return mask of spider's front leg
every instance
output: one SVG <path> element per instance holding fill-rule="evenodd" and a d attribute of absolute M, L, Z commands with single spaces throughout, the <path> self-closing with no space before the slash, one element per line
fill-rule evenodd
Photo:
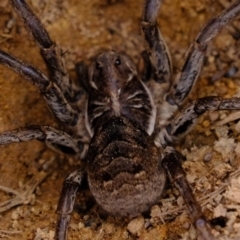
<path fill-rule="evenodd" d="M 141 26 L 146 42 L 148 46 L 148 56 L 145 56 L 145 58 L 149 57 L 150 59 L 153 75 L 153 80 L 160 85 L 160 90 L 164 85 L 164 89 L 168 89 L 170 84 L 170 78 L 172 70 L 172 66 L 171 59 L 167 46 L 163 37 L 162 36 L 157 24 L 157 17 L 160 6 L 162 1 L 160 0 L 146 0 L 144 4 L 141 22 Z"/>
<path fill-rule="evenodd" d="M 210 232 L 210 228 L 208 226 L 200 206 L 196 201 L 190 186 L 187 180 L 186 179 L 186 175 L 181 165 L 180 160 L 180 154 L 179 154 L 171 147 L 166 147 L 164 150 L 163 156 L 162 165 L 165 169 L 171 182 L 173 182 L 179 191 L 185 202 L 192 222 L 193 223 L 200 234 L 204 239 L 205 240 L 213 240 L 215 239 Z"/>
<path fill-rule="evenodd" d="M 188 53 L 182 68 L 173 83 L 169 92 L 166 96 L 166 100 L 169 104 L 178 106 L 181 105 L 190 92 L 196 81 L 202 68 L 203 62 L 207 47 L 209 42 L 219 34 L 223 27 L 240 14 L 240 0 L 237 0 L 216 17 L 211 19 L 203 28 L 198 35 L 188 50 Z"/>
<path fill-rule="evenodd" d="M 52 112 L 59 121 L 71 128 L 76 128 L 76 125 L 83 119 L 82 112 L 74 104 L 78 101 L 81 94 L 80 88 L 74 84 L 73 84 L 68 75 L 66 70 L 63 57 L 61 51 L 51 39 L 40 21 L 28 6 L 24 0 L 11 0 L 11 2 L 17 12 L 24 21 L 25 25 L 32 34 L 34 38 L 39 45 L 42 56 L 46 63 L 51 77 L 49 78 L 37 68 L 28 63 L 26 63 L 0 50 L 0 63 L 8 67 L 24 77 L 25 79 L 29 80 L 32 84 L 36 85 L 43 95 Z M 80 135 L 78 128 L 77 131 L 76 135 Z"/>
<path fill-rule="evenodd" d="M 162 0 L 145 0 L 144 8 L 142 16 L 142 27 L 147 45 L 149 49 L 149 55 L 154 72 L 153 77 L 156 83 L 161 83 L 159 84 L 155 84 L 152 88 L 150 82 L 150 88 L 153 92 L 158 103 L 158 109 L 160 120 L 158 124 L 160 129 L 166 121 L 171 118 L 186 98 L 194 85 L 202 68 L 204 58 L 208 44 L 213 38 L 217 36 L 224 26 L 239 15 L 240 11 L 240 1 L 238 0 L 231 5 L 220 14 L 208 22 L 195 39 L 189 49 L 184 63 L 180 71 L 177 75 L 173 83 L 170 82 L 171 67 L 171 63 L 167 47 L 162 36 L 157 26 L 157 16 Z"/>
<path fill-rule="evenodd" d="M 50 75 L 49 77 L 52 81 L 58 85 L 65 98 L 69 101 L 73 101 L 77 98 L 79 93 L 79 89 L 70 79 L 66 69 L 62 50 L 52 40 L 39 19 L 33 12 L 26 3 L 25 0 L 10 0 L 15 10 L 18 14 L 23 20 L 25 24 L 25 26 L 29 31 L 32 35 L 39 46 L 41 54 L 45 62 L 48 69 Z"/>
<path fill-rule="evenodd" d="M 178 135 L 176 131 L 180 130 L 179 124 L 172 123 L 170 129 L 167 123 L 170 122 L 174 114 L 183 103 L 186 98 L 193 87 L 197 79 L 202 68 L 204 58 L 208 44 L 213 38 L 217 36 L 224 26 L 240 14 L 240 0 L 237 0 L 231 5 L 216 17 L 211 19 L 203 28 L 198 35 L 190 47 L 187 54 L 186 59 L 181 70 L 177 75 L 170 89 L 165 94 L 163 98 L 164 101 L 161 103 L 159 108 L 160 112 L 159 131 L 156 132 L 156 136 L 155 140 L 156 144 L 160 145 L 164 145 L 168 142 L 172 142 L 174 140 L 171 136 Z M 185 126 L 188 125 L 186 130 L 188 130 L 190 125 L 194 125 L 191 121 L 186 118 Z M 172 128 L 178 128 L 178 130 L 172 130 Z M 180 131 L 184 132 L 183 127 Z M 158 0 L 152 0 L 153 3 Z M 165 112 L 167 112 L 167 115 L 164 115 Z M 164 112 L 164 109 L 168 110 Z"/>

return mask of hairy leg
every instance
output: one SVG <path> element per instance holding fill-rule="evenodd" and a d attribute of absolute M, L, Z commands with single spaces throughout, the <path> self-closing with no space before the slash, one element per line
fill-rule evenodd
<path fill-rule="evenodd" d="M 240 98 L 235 98 L 225 99 L 218 97 L 205 97 L 194 101 L 188 106 L 171 121 L 165 128 L 161 129 L 156 138 L 156 144 L 164 146 L 170 144 L 176 139 L 184 136 L 190 131 L 197 121 L 198 117 L 207 111 L 212 110 L 240 110 Z"/>
<path fill-rule="evenodd" d="M 67 239 L 67 233 L 68 225 L 70 220 L 70 216 L 73 210 L 74 205 L 77 192 L 81 186 L 82 181 L 84 176 L 84 174 L 81 170 L 77 170 L 69 175 L 65 180 L 63 184 L 63 186 L 60 197 L 57 210 L 58 216 L 56 231 L 55 238 L 57 240 L 63 240 Z"/>
<path fill-rule="evenodd" d="M 33 12 L 24 0 L 10 0 L 15 10 L 24 21 L 26 27 L 33 36 L 35 40 L 39 45 L 41 54 L 45 62 L 49 72 L 51 81 L 53 81 L 57 85 L 64 96 L 68 101 L 75 101 L 80 90 L 70 79 L 66 69 L 62 51 L 52 40 L 39 19 Z"/>
<path fill-rule="evenodd" d="M 171 119 L 172 113 L 176 111 L 176 105 L 171 106 L 170 104 L 165 101 L 164 96 L 169 90 L 171 86 L 171 81 L 172 67 L 171 58 L 169 53 L 168 48 L 162 36 L 159 28 L 157 24 L 157 17 L 160 7 L 162 0 L 145 0 L 143 9 L 141 25 L 143 32 L 148 48 L 148 55 L 144 53 L 143 57 L 145 64 L 145 77 L 146 84 L 150 90 L 154 99 L 157 109 L 157 119 L 160 121 L 156 124 L 160 129 L 164 124 L 166 119 Z"/>
<path fill-rule="evenodd" d="M 169 82 L 171 73 L 171 59 L 168 50 L 167 46 L 162 36 L 157 24 L 157 17 L 159 9 L 161 4 L 161 0 L 146 0 L 144 4 L 141 22 L 141 26 L 144 34 L 145 40 L 148 46 L 148 51 L 149 56 L 153 69 L 153 79 L 158 83 L 167 83 L 169 86 Z"/>
<path fill-rule="evenodd" d="M 71 126 L 75 126 L 78 121 L 79 116 L 76 110 L 74 110 L 63 95 L 60 89 L 56 84 L 52 82 L 38 69 L 32 66 L 31 64 L 25 63 L 10 55 L 0 50 L 0 64 L 4 65 L 8 67 L 12 70 L 23 76 L 24 78 L 28 80 L 33 84 L 37 86 L 43 95 L 53 114 L 59 121 L 63 123 Z"/>
<path fill-rule="evenodd" d="M 0 50 L 0 63 L 10 68 L 30 81 L 39 88 L 51 110 L 57 119 L 67 127 L 67 132 L 74 132 L 76 136 L 80 137 L 84 131 L 82 126 L 84 125 L 83 114 L 81 110 L 83 100 L 82 95 L 82 91 L 79 86 L 76 87 L 69 78 L 65 68 L 64 61 L 61 51 L 51 39 L 38 18 L 33 13 L 24 0 L 11 0 L 11 3 L 24 21 L 25 25 L 32 34 L 40 47 L 41 53 L 48 67 L 50 75 L 50 79 L 39 70 L 31 65 L 20 60 Z"/>
<path fill-rule="evenodd" d="M 231 5 L 216 17 L 211 19 L 203 28 L 198 35 L 188 50 L 187 56 L 184 64 L 179 73 L 176 77 L 172 86 L 171 87 L 170 91 L 166 96 L 166 101 L 171 105 L 177 105 L 177 106 L 181 105 L 190 92 L 196 81 L 202 68 L 204 58 L 208 43 L 215 37 L 219 34 L 223 27 L 240 14 L 240 0 L 237 0 Z"/>
<path fill-rule="evenodd" d="M 88 148 L 88 144 L 81 141 L 77 139 L 73 139 L 71 136 L 66 133 L 48 126 L 30 126 L 6 132 L 0 134 L 0 145 L 4 145 L 12 143 L 23 142 L 32 140 L 37 139 L 35 140 L 43 141 L 50 147 L 60 152 L 67 154 L 74 154 L 82 157 L 85 155 Z"/>
<path fill-rule="evenodd" d="M 184 200 L 191 220 L 194 225 L 203 239 L 206 240 L 213 240 L 215 239 L 212 235 L 206 221 L 201 209 L 200 205 L 196 201 L 190 186 L 186 179 L 186 175 L 181 165 L 180 160 L 180 154 L 172 148 L 168 147 L 164 150 L 162 164 L 165 169 L 170 180 L 170 181 L 174 183 Z"/>

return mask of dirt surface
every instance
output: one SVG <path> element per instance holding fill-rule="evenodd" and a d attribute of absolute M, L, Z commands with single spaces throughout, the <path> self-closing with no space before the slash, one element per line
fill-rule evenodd
<path fill-rule="evenodd" d="M 196 197 L 201 204 L 207 219 L 213 224 L 213 234 L 220 239 L 240 239 L 240 233 L 240 145 L 239 141 L 240 125 L 240 113 L 222 112 L 210 112 L 201 117 L 197 125 L 190 134 L 176 146 L 186 158 L 183 165 L 187 173 L 187 177 L 193 188 Z M 81 60 L 87 61 L 104 49 L 113 49 L 126 52 L 137 62 L 144 47 L 139 28 L 139 20 L 141 15 L 142 1 L 136 0 L 115 1 L 93 0 L 53 0 L 29 0 L 28 2 L 41 19 L 51 36 L 64 49 L 68 70 L 74 78 L 74 64 Z M 42 143 L 33 141 L 25 143 L 1 146 L 0 161 L 0 185 L 22 192 L 29 186 L 31 179 L 43 180 L 32 194 L 22 204 L 0 214 L 0 239 L 53 239 L 56 220 L 56 207 L 64 178 L 77 168 L 78 160 L 58 154 L 50 150 Z M 102 214 L 98 207 L 93 202 L 90 194 L 87 190 L 80 193 L 72 217 L 69 230 L 69 239 L 173 239 L 196 239 L 196 233 L 190 222 L 182 200 L 176 189 L 167 186 L 166 192 L 158 204 L 152 208 L 148 215 L 131 220 L 127 219 L 120 219 Z M 190 100 L 205 96 L 214 95 L 230 97 L 238 94 L 240 82 L 240 65 L 239 54 L 240 20 L 236 20 L 229 24 L 209 47 L 203 71 L 190 97 Z M 159 17 L 159 22 L 172 56 L 175 71 L 181 67 L 187 48 L 203 25 L 212 16 L 216 15 L 230 3 L 226 0 L 202 0 L 196 1 L 180 0 L 164 0 Z M 28 125 L 48 125 L 59 127 L 49 112 L 38 90 L 28 82 L 5 67 L 0 66 L 0 132 L 11 130 Z M 38 49 L 32 38 L 27 32 L 7 1 L 1 0 L 0 5 L 0 48 L 46 71 Z M 12 198 L 14 195 L 0 192 L 0 203 Z M 44 172 L 49 173 L 45 177 Z"/>

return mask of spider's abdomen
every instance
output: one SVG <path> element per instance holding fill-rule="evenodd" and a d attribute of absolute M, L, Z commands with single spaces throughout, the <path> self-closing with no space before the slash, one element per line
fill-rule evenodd
<path fill-rule="evenodd" d="M 149 209 L 159 198 L 163 190 L 165 183 L 165 175 L 161 166 L 161 155 L 159 150 L 154 144 L 149 135 L 140 129 L 127 118 L 119 117 L 113 117 L 97 128 L 90 145 L 88 157 L 88 180 L 91 191 L 99 205 L 111 214 L 123 216 L 134 216 Z"/>

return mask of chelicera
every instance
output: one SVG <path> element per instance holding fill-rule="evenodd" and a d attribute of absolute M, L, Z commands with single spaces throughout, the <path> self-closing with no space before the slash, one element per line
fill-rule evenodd
<path fill-rule="evenodd" d="M 38 87 L 55 117 L 62 124 L 64 131 L 47 126 L 31 126 L 0 134 L 0 144 L 7 144 L 35 139 L 46 142 L 50 146 L 64 153 L 74 154 L 87 164 L 84 169 L 79 169 L 72 173 L 65 179 L 58 206 L 58 217 L 56 229 L 56 239 L 62 240 L 67 238 L 67 230 L 77 191 L 81 189 L 83 177 L 86 177 L 91 191 L 98 204 L 110 214 L 118 216 L 128 216 L 133 217 L 148 210 L 155 203 L 159 200 L 164 189 L 167 177 L 176 185 L 186 203 L 192 222 L 204 239 L 214 239 L 209 227 L 186 179 L 180 161 L 181 155 L 171 146 L 177 139 L 185 135 L 193 126 L 200 115 L 209 110 L 240 110 L 240 98 L 223 99 L 218 97 L 207 97 L 196 100 L 186 107 L 180 113 L 176 114 L 194 85 L 201 70 L 208 43 L 216 36 L 225 25 L 240 13 L 240 1 L 235 2 L 216 17 L 209 21 L 194 40 L 190 47 L 185 61 L 178 75 L 173 80 L 171 61 L 167 47 L 157 25 L 157 16 L 162 0 L 145 0 L 142 13 L 141 26 L 148 49 L 145 59 L 146 70 L 144 75 L 140 77 L 132 60 L 127 55 L 118 53 L 114 51 L 105 51 L 98 55 L 89 67 L 83 64 L 78 64 L 77 68 L 80 84 L 75 84 L 68 76 L 61 50 L 51 39 L 40 21 L 28 6 L 24 0 L 10 0 L 13 6 L 40 47 L 40 51 L 49 71 L 49 77 L 30 64 L 21 61 L 5 52 L 0 51 L 0 63 L 8 67 L 18 73 Z M 82 134 L 83 122 L 82 112 L 78 104 L 81 98 L 82 87 L 87 93 L 88 97 L 85 112 L 85 126 L 90 136 L 86 137 Z"/>

